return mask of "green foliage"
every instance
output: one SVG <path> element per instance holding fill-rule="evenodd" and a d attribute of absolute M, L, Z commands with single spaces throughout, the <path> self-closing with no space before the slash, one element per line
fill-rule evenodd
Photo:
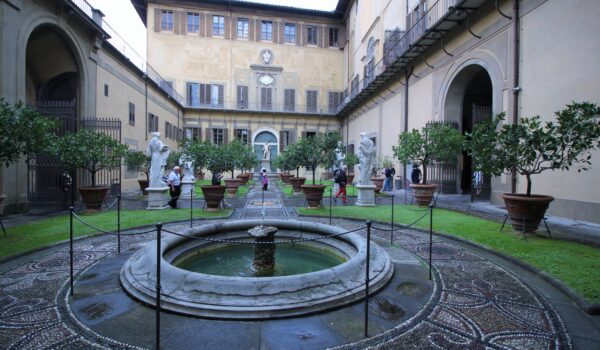
<path fill-rule="evenodd" d="M 280 155 L 284 155 L 285 157 L 286 166 L 291 170 L 296 169 L 296 176 L 300 175 L 299 174 L 299 168 L 303 166 L 302 151 L 303 144 L 302 146 L 299 141 L 295 143 L 287 146 L 286 150 Z"/>
<path fill-rule="evenodd" d="M 135 172 L 142 173 L 146 175 L 146 180 L 149 180 L 149 174 L 151 162 L 151 157 L 146 155 L 144 152 L 140 151 L 128 150 L 125 156 L 125 162 L 127 166 L 127 170 L 130 172 Z"/>
<path fill-rule="evenodd" d="M 167 158 L 165 168 L 168 170 L 172 169 L 176 166 L 179 166 L 179 162 L 182 152 L 178 151 L 171 150 L 168 157 Z"/>
<path fill-rule="evenodd" d="M 217 172 L 223 172 L 227 170 L 227 163 L 225 157 L 225 151 L 224 147 L 221 147 L 211 144 L 208 149 L 207 166 L 206 164 L 207 169 L 211 171 L 213 174 Z"/>
<path fill-rule="evenodd" d="M 338 143 L 341 139 L 338 133 L 333 133 L 331 134 L 320 134 L 310 137 L 302 138 L 296 144 L 297 149 L 294 149 L 295 154 L 298 158 L 298 163 L 312 170 L 313 185 L 316 184 L 316 178 L 315 173 L 318 166 L 328 167 L 336 161 L 335 149 Z"/>
<path fill-rule="evenodd" d="M 242 171 L 255 169 L 253 168 L 258 164 L 258 160 L 255 153 L 253 148 L 249 145 L 244 146 L 244 151 L 242 154 L 240 162 L 242 170 Z"/>
<path fill-rule="evenodd" d="M 600 144 L 600 108 L 594 104 L 588 102 L 578 103 L 573 102 L 564 109 L 555 113 L 557 122 L 542 122 L 539 116 L 528 118 L 521 118 L 518 124 L 502 124 L 505 118 L 504 113 L 475 126 L 472 134 L 468 135 L 467 148 L 473 159 L 476 169 L 497 176 L 503 173 L 510 174 L 514 172 L 525 176 L 527 180 L 527 195 L 531 195 L 531 176 L 547 170 L 569 170 L 574 166 L 578 165 L 577 171 L 588 170 L 591 163 L 591 150 L 599 148 Z"/>
<path fill-rule="evenodd" d="M 242 169 L 242 163 L 246 154 L 247 150 L 246 146 L 239 140 L 236 139 L 221 147 L 223 150 L 223 154 L 221 155 L 225 158 L 223 160 L 225 168 L 224 170 L 231 172 L 231 177 L 233 180 L 234 176 L 235 169 Z"/>
<path fill-rule="evenodd" d="M 348 168 L 348 172 L 351 173 L 352 173 L 355 165 L 359 163 L 359 161 L 358 156 L 352 153 L 353 154 L 346 154 L 345 162 Z"/>
<path fill-rule="evenodd" d="M 429 123 L 419 131 L 414 129 L 410 132 L 404 132 L 398 136 L 398 145 L 392 147 L 394 154 L 399 161 L 404 164 L 411 163 L 419 165 L 423 165 L 423 184 L 427 183 L 427 166 L 435 162 L 441 163 L 456 160 L 462 149 L 463 142 L 463 138 L 459 131 L 451 124 L 447 123 Z"/>
<path fill-rule="evenodd" d="M 207 167 L 210 151 L 212 146 L 209 141 L 203 141 L 203 142 L 196 140 L 195 141 L 187 140 L 183 145 L 183 152 L 187 155 L 192 159 L 194 167 L 199 171 Z"/>
<path fill-rule="evenodd" d="M 393 163 L 393 162 L 389 156 L 383 156 L 382 159 L 381 163 L 383 168 L 392 168 L 394 164 Z"/>
<path fill-rule="evenodd" d="M 0 98 L 0 162 L 8 166 L 24 155 L 32 154 L 47 150 L 56 143 L 55 129 L 59 125 L 58 121 L 43 116 L 29 107 L 19 102 L 13 106 L 8 103 L 2 98 Z"/>
<path fill-rule="evenodd" d="M 121 144 L 116 140 L 105 134 L 88 129 L 83 129 L 75 133 L 68 133 L 58 140 L 55 150 L 56 155 L 66 169 L 85 169 L 90 173 L 92 181 L 92 186 L 96 186 L 96 173 L 101 170 L 117 167 L 121 165 L 121 159 L 125 156 L 128 146 Z"/>
<path fill-rule="evenodd" d="M 274 166 L 282 171 L 286 172 L 294 169 L 291 164 L 290 159 L 292 154 L 288 152 L 283 152 L 282 154 L 281 152 L 273 162 Z"/>

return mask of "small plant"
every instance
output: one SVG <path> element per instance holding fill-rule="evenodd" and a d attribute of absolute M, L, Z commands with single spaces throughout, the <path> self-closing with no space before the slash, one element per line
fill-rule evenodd
<path fill-rule="evenodd" d="M 176 166 L 179 166 L 179 161 L 181 157 L 182 152 L 178 151 L 171 150 L 168 157 L 167 158 L 165 167 L 167 171 L 168 172 Z"/>
<path fill-rule="evenodd" d="M 459 132 L 452 124 L 435 122 L 436 123 L 429 123 L 419 131 L 414 129 L 410 132 L 404 132 L 398 136 L 398 145 L 392 147 L 394 154 L 399 161 L 404 164 L 411 163 L 423 166 L 423 184 L 427 184 L 427 166 L 435 162 L 441 163 L 456 160 L 462 149 L 463 141 L 463 137 Z"/>
<path fill-rule="evenodd" d="M 127 170 L 130 172 L 142 173 L 146 175 L 146 180 L 149 181 L 149 176 L 151 161 L 151 157 L 146 155 L 144 152 L 140 151 L 128 150 L 125 156 L 125 162 L 127 166 Z"/>
<path fill-rule="evenodd" d="M 497 176 L 503 173 L 508 174 L 517 173 L 526 177 L 527 184 L 526 195 L 531 196 L 532 184 L 531 177 L 547 170 L 569 170 L 575 166 L 579 166 L 576 171 L 583 171 L 588 170 L 591 163 L 591 150 L 600 148 L 600 109 L 597 105 L 587 102 L 577 103 L 573 102 L 564 109 L 555 113 L 557 122 L 546 122 L 542 123 L 539 116 L 528 118 L 521 118 L 518 124 L 502 124 L 505 118 L 504 113 L 476 125 L 472 134 L 468 135 L 467 148 L 472 157 L 476 169 Z"/>
<path fill-rule="evenodd" d="M 84 169 L 88 171 L 91 177 L 92 187 L 96 187 L 96 175 L 100 170 L 118 167 L 121 165 L 121 159 L 125 156 L 128 146 L 120 143 L 116 140 L 105 134 L 88 129 L 83 129 L 75 133 L 71 133 L 67 134 L 58 140 L 55 150 L 56 156 L 68 170 L 77 169 Z"/>
<path fill-rule="evenodd" d="M 242 169 L 243 172 L 247 170 L 248 170 L 252 171 L 256 166 L 258 162 L 258 160 L 255 153 L 253 148 L 250 146 L 246 146 L 245 145 L 243 154 L 242 154 L 240 162 Z"/>

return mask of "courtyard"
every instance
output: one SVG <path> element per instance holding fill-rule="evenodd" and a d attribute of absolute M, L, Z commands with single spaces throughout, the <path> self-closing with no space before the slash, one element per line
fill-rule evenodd
<path fill-rule="evenodd" d="M 387 348 L 520 348 L 524 349 L 573 348 L 589 349 L 598 347 L 598 316 L 587 315 L 562 283 L 523 262 L 453 235 L 435 231 L 431 247 L 432 279 L 428 278 L 429 231 L 407 222 L 396 222 L 393 229 L 389 220 L 375 219 L 371 230 L 374 243 L 384 248 L 394 264 L 394 275 L 384 288 L 371 295 L 368 304 L 368 330 L 364 329 L 364 300 L 304 316 L 258 320 L 229 320 L 187 316 L 165 311 L 161 312 L 160 348 L 195 348 L 198 344 L 211 349 L 242 348 L 246 349 Z M 132 255 L 156 239 L 156 226 L 131 224 L 138 227 L 122 231 L 119 254 L 115 232 L 97 232 L 74 241 L 74 290 L 69 289 L 69 245 L 65 242 L 44 247 L 2 260 L 0 280 L 2 299 L 2 343 L 9 348 L 156 348 L 155 308 L 135 300 L 123 290 L 119 277 L 122 266 Z M 202 211 L 192 212 L 193 227 L 235 220 L 251 220 L 262 217 L 316 222 L 334 226 L 366 236 L 365 220 L 329 217 L 329 210 L 370 209 L 332 203 L 328 197 L 323 198 L 324 208 L 305 217 L 304 198 L 284 195 L 278 182 L 264 193 L 259 185 L 251 185 L 245 196 L 230 200 L 233 209 L 219 213 L 227 218 L 202 218 Z M 476 204 L 470 209 L 471 215 L 463 215 L 462 227 L 467 227 L 470 220 L 494 219 L 496 229 L 500 224 L 500 210 Z M 428 226 L 429 209 L 402 205 L 404 193 L 395 192 L 396 211 L 411 210 Z M 190 228 L 190 219 L 179 216 L 172 224 L 164 220 L 164 237 Z M 550 218 L 550 225 L 554 235 L 567 239 L 573 227 L 565 220 Z M 122 200 L 123 214 L 142 205 L 143 198 L 127 192 Z M 180 200 L 180 211 L 165 210 L 166 215 L 188 215 L 190 206 L 202 206 L 202 199 Z M 441 196 L 437 206 L 466 210 L 468 205 L 456 198 Z M 27 216 L 4 219 L 10 237 L 20 222 L 41 219 Z M 78 215 L 74 230 L 82 230 L 94 216 Z M 392 200 L 391 195 L 377 198 L 380 212 Z M 496 237 L 508 236 L 524 240 L 510 228 L 506 228 Z M 597 239 L 599 229 L 588 229 L 590 240 Z M 114 214 L 114 208 L 110 208 L 100 215 Z M 436 206 L 433 221 L 440 215 Z M 69 233 L 67 225 L 63 230 L 63 237 Z M 523 241 L 534 241 L 533 235 Z"/>

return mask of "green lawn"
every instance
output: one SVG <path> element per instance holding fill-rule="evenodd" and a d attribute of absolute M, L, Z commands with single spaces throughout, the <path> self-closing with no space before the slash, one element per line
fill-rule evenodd
<path fill-rule="evenodd" d="M 203 194 L 203 193 L 200 187 L 200 186 L 209 185 L 211 184 L 211 180 L 197 180 L 195 186 L 195 190 L 196 198 L 204 199 Z M 237 198 L 244 198 L 248 192 L 250 188 L 255 182 L 254 180 L 250 180 L 245 185 L 238 187 L 237 194 L 236 192 Z"/>
<path fill-rule="evenodd" d="M 508 226 L 500 233 L 500 223 L 475 217 L 452 211 L 435 208 L 433 214 L 433 231 L 444 233 L 463 238 L 489 248 L 517 258 L 550 274 L 564 283 L 593 303 L 600 303 L 600 249 L 573 242 L 550 239 L 538 236 L 529 236 L 524 240 Z M 332 216 L 387 222 L 391 222 L 391 206 L 368 207 L 342 206 L 332 208 Z M 425 213 L 407 210 L 407 208 L 419 210 L 417 206 L 394 206 L 394 219 L 395 223 L 407 224 L 415 221 Z M 304 208 L 297 208 L 299 214 L 329 216 L 329 208 L 314 210 L 308 210 Z M 417 223 L 416 228 L 429 229 L 429 218 L 427 216 Z"/>
<path fill-rule="evenodd" d="M 7 228 L 8 238 L 0 237 L 0 258 L 9 256 L 69 239 L 69 214 L 58 216 L 12 227 Z M 149 225 L 159 222 L 169 222 L 189 219 L 191 211 L 183 209 L 178 210 L 141 210 L 121 211 L 121 229 Z M 117 214 L 115 210 L 94 215 L 82 215 L 83 220 L 92 225 L 106 231 L 115 231 L 117 227 Z M 216 218 L 229 216 L 232 210 L 228 209 L 221 212 L 204 212 L 199 208 L 193 211 L 193 218 Z M 82 236 L 98 232 L 75 219 L 74 220 L 74 236 Z"/>
<path fill-rule="evenodd" d="M 278 179 L 278 185 L 284 194 L 289 197 L 300 196 L 304 195 L 293 195 L 293 188 L 291 185 L 285 184 Z M 317 180 L 316 184 L 322 185 L 326 185 L 324 192 L 324 197 L 329 197 L 331 189 L 333 188 L 333 180 L 320 180 L 322 181 Z M 356 196 L 356 190 L 355 186 L 349 185 L 346 188 L 347 196 Z M 307 179 L 306 184 L 312 184 L 312 180 Z M 333 192 L 334 197 L 335 196 L 336 192 Z"/>

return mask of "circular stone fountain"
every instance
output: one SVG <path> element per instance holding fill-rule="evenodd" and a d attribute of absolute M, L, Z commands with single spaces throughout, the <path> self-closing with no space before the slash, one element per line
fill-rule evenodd
<path fill-rule="evenodd" d="M 345 230 L 327 225 L 289 220 L 246 220 L 199 226 L 180 232 L 186 236 L 204 237 L 208 239 L 193 239 L 172 235 L 162 239 L 161 250 L 161 308 L 178 313 L 207 317 L 233 319 L 259 319 L 296 316 L 325 310 L 347 304 L 362 299 L 365 293 L 366 255 L 366 239 L 354 233 L 344 234 Z M 272 277 L 232 277 L 193 272 L 177 267 L 173 263 L 186 256 L 221 247 L 226 244 L 215 240 L 229 240 L 253 242 L 255 238 L 248 234 L 248 230 L 261 225 L 276 227 L 275 242 L 305 239 L 318 239 L 302 243 L 344 258 L 346 261 L 334 267 L 309 273 Z M 157 266 L 156 241 L 134 254 L 122 267 L 120 275 L 121 284 L 130 295 L 146 304 L 155 305 L 156 275 Z M 393 274 L 393 264 L 385 251 L 372 241 L 369 273 L 370 281 L 369 291 L 373 293 L 385 286 Z"/>

